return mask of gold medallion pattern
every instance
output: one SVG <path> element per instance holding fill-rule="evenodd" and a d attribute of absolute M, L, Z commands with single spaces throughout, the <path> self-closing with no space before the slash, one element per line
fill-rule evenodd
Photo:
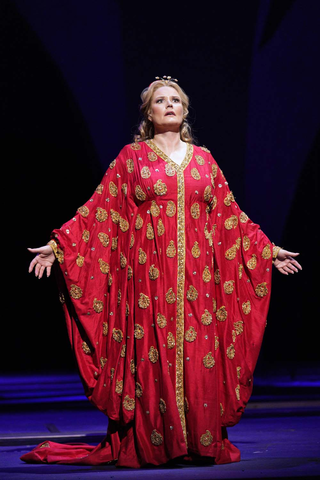
<path fill-rule="evenodd" d="M 191 301 L 195 301 L 198 297 L 198 292 L 196 288 L 194 286 L 190 285 L 187 291 L 186 295 L 188 300 Z"/>
<path fill-rule="evenodd" d="M 113 328 L 112 335 L 113 338 L 116 342 L 121 343 L 121 342 L 123 338 L 123 333 L 121 329 L 119 329 Z"/>
<path fill-rule="evenodd" d="M 170 258 L 171 258 L 175 257 L 176 253 L 176 249 L 173 240 L 171 240 L 166 250 L 166 255 Z"/>
<path fill-rule="evenodd" d="M 204 356 L 203 361 L 204 366 L 209 369 L 209 368 L 213 368 L 214 364 L 215 366 L 215 361 L 211 351 L 206 355 Z"/>
<path fill-rule="evenodd" d="M 148 356 L 149 360 L 153 363 L 156 363 L 158 361 L 159 357 L 159 353 L 157 349 L 153 346 L 151 346 L 149 350 Z"/>
<path fill-rule="evenodd" d="M 167 204 L 166 211 L 166 215 L 169 217 L 173 217 L 176 213 L 176 206 L 174 202 L 170 200 L 169 200 Z"/>
<path fill-rule="evenodd" d="M 142 293 L 140 293 L 140 296 L 138 302 L 139 307 L 145 309 L 150 305 L 150 298 L 146 295 Z"/>
<path fill-rule="evenodd" d="M 165 183 L 160 179 L 154 184 L 154 192 L 158 195 L 165 195 L 167 192 L 167 187 Z"/>
<path fill-rule="evenodd" d="M 206 309 L 205 308 L 205 312 L 202 314 L 201 319 L 202 324 L 207 326 L 211 324 L 212 322 L 212 316 L 210 312 Z"/>
<path fill-rule="evenodd" d="M 202 435 L 201 435 L 200 439 L 200 443 L 204 446 L 206 447 L 212 444 L 213 440 L 213 437 L 210 431 L 209 430 L 205 430 L 207 431 Z"/>
<path fill-rule="evenodd" d="M 197 336 L 197 333 L 194 327 L 192 326 L 190 326 L 188 330 L 185 333 L 185 340 L 190 343 L 195 341 Z"/>
<path fill-rule="evenodd" d="M 158 313 L 157 316 L 157 323 L 160 328 L 164 328 L 167 324 L 167 320 L 166 320 L 165 316 L 160 313 Z"/>
<path fill-rule="evenodd" d="M 220 322 L 224 322 L 227 318 L 227 313 L 226 308 L 225 306 L 221 306 L 217 311 L 216 313 L 216 317 Z"/>
<path fill-rule="evenodd" d="M 193 205 L 192 203 L 191 210 L 191 215 L 194 219 L 198 219 L 200 216 L 200 207 L 199 203 L 194 203 Z"/>
<path fill-rule="evenodd" d="M 196 180 L 200 180 L 201 178 L 201 176 L 197 168 L 192 168 L 190 174 L 191 172 L 191 176 Z"/>
<path fill-rule="evenodd" d="M 156 446 L 160 446 L 163 442 L 163 436 L 155 429 L 154 429 L 151 434 L 151 443 Z"/>
<path fill-rule="evenodd" d="M 168 349 L 173 349 L 175 346 L 175 338 L 172 332 L 169 332 L 167 336 L 167 343 Z"/>
<path fill-rule="evenodd" d="M 108 214 L 106 210 L 100 207 L 97 207 L 96 215 L 95 216 L 98 222 L 103 222 L 108 218 Z"/>
<path fill-rule="evenodd" d="M 80 287 L 73 284 L 72 283 L 70 290 L 70 296 L 74 299 L 80 299 L 82 297 L 83 293 L 82 289 Z"/>
<path fill-rule="evenodd" d="M 138 324 L 135 324 L 134 329 L 134 337 L 137 339 L 142 339 L 144 336 L 144 330 L 142 326 Z"/>

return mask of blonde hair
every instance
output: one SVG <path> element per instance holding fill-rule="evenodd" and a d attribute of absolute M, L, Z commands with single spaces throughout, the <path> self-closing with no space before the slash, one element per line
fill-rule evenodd
<path fill-rule="evenodd" d="M 142 115 L 142 119 L 138 127 L 138 133 L 134 137 L 134 141 L 144 141 L 148 139 L 152 139 L 154 136 L 154 127 L 152 122 L 148 118 L 149 113 L 152 100 L 154 94 L 157 89 L 163 86 L 169 86 L 174 88 L 178 93 L 181 99 L 183 108 L 183 121 L 180 127 L 180 136 L 181 140 L 188 143 L 192 143 L 194 141 L 190 125 L 187 120 L 187 116 L 189 112 L 189 98 L 179 85 L 173 81 L 156 80 L 141 92 L 141 100 L 140 111 Z"/>

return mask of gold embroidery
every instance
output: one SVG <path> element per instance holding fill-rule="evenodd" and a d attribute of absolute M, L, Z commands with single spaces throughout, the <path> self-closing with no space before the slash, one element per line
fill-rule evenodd
<path fill-rule="evenodd" d="M 81 288 L 80 287 L 73 284 L 72 283 L 70 290 L 70 296 L 74 299 L 79 299 L 81 298 L 83 293 Z"/>
<path fill-rule="evenodd" d="M 113 223 L 118 224 L 120 219 L 120 214 L 116 211 L 114 209 L 110 209 L 110 212 L 111 218 L 113 222 Z"/>
<path fill-rule="evenodd" d="M 248 236 L 244 236 L 243 239 L 243 246 L 245 251 L 247 251 L 250 247 L 250 238 L 249 240 Z"/>
<path fill-rule="evenodd" d="M 191 172 L 191 176 L 196 180 L 200 180 L 201 178 L 199 171 L 198 172 L 197 168 L 192 168 L 190 174 Z"/>
<path fill-rule="evenodd" d="M 136 397 L 140 398 L 143 394 L 143 389 L 140 383 L 136 382 L 135 387 L 136 385 L 135 389 L 135 393 Z"/>
<path fill-rule="evenodd" d="M 121 291 L 121 289 L 118 289 L 117 301 L 117 305 L 120 305 L 122 296 Z"/>
<path fill-rule="evenodd" d="M 185 397 L 184 402 L 184 407 L 185 413 L 188 413 L 189 411 L 189 402 L 187 398 L 188 397 Z"/>
<path fill-rule="evenodd" d="M 204 158 L 202 156 L 198 155 L 196 155 L 195 158 L 198 164 L 200 165 L 204 165 L 205 163 Z"/>
<path fill-rule="evenodd" d="M 247 302 L 243 302 L 242 307 L 243 312 L 247 315 L 248 314 L 251 312 L 251 304 L 249 300 Z"/>
<path fill-rule="evenodd" d="M 145 179 L 149 178 L 151 175 L 150 168 L 149 170 L 148 166 L 144 166 L 141 170 L 141 177 Z"/>
<path fill-rule="evenodd" d="M 86 217 L 88 216 L 90 212 L 88 207 L 84 205 L 84 206 L 79 207 L 77 210 L 79 212 L 81 216 Z"/>
<path fill-rule="evenodd" d="M 158 179 L 156 183 L 154 185 L 154 190 L 157 195 L 165 195 L 167 192 L 167 187 L 165 183 L 160 179 Z"/>
<path fill-rule="evenodd" d="M 45 442 L 39 447 L 42 448 L 50 448 L 50 446 L 49 442 Z"/>
<path fill-rule="evenodd" d="M 262 282 L 256 286 L 255 291 L 257 295 L 257 296 L 262 297 L 266 296 L 268 293 L 267 283 L 266 282 Z"/>
<path fill-rule="evenodd" d="M 237 366 L 237 378 L 240 379 L 241 375 L 241 366 Z"/>
<path fill-rule="evenodd" d="M 106 234 L 102 232 L 101 231 L 98 235 L 98 237 L 101 243 L 104 247 L 107 247 L 109 244 L 109 236 Z"/>
<path fill-rule="evenodd" d="M 213 164 L 212 167 L 212 174 L 214 178 L 216 178 L 218 169 L 217 164 Z"/>
<path fill-rule="evenodd" d="M 194 286 L 190 285 L 188 290 L 186 294 L 188 300 L 191 301 L 195 301 L 198 297 L 198 292 Z"/>
<path fill-rule="evenodd" d="M 168 291 L 166 293 L 166 299 L 167 303 L 171 304 L 175 303 L 176 299 L 175 293 L 174 292 L 171 286 Z"/>
<path fill-rule="evenodd" d="M 116 163 L 116 159 L 115 159 L 110 163 L 109 168 L 112 169 L 115 167 Z"/>
<path fill-rule="evenodd" d="M 169 164 L 166 164 L 165 167 L 165 171 L 168 176 L 174 176 L 176 173 L 176 171 L 173 165 Z"/>
<path fill-rule="evenodd" d="M 209 185 L 205 187 L 204 194 L 204 198 L 205 202 L 209 202 L 209 201 L 212 196 L 211 190 L 211 186 Z"/>
<path fill-rule="evenodd" d="M 108 263 L 104 261 L 100 258 L 98 261 L 98 262 L 100 266 L 100 270 L 103 274 L 107 274 L 109 272 L 109 268 L 110 268 Z"/>
<path fill-rule="evenodd" d="M 232 330 L 232 341 L 235 342 L 236 340 L 236 331 L 234 330 Z"/>
<path fill-rule="evenodd" d="M 152 199 L 152 204 L 150 209 L 152 216 L 157 217 L 160 215 L 160 209 L 156 202 L 153 200 Z"/>
<path fill-rule="evenodd" d="M 115 390 L 117 394 L 121 395 L 123 391 L 123 380 L 116 380 L 116 385 Z"/>
<path fill-rule="evenodd" d="M 240 400 L 240 385 L 238 384 L 235 389 L 236 395 L 237 400 Z"/>
<path fill-rule="evenodd" d="M 96 187 L 95 192 L 100 195 L 101 195 L 103 191 L 104 187 L 102 184 L 100 184 Z"/>
<path fill-rule="evenodd" d="M 220 273 L 219 269 L 216 269 L 214 273 L 214 278 L 215 284 L 220 284 L 221 279 L 220 274 Z"/>
<path fill-rule="evenodd" d="M 206 283 L 210 282 L 211 278 L 211 274 L 209 266 L 205 266 L 202 276 L 203 281 Z"/>
<path fill-rule="evenodd" d="M 252 254 L 252 258 L 247 262 L 247 267 L 251 270 L 255 269 L 257 265 L 257 258 L 255 254 Z"/>
<path fill-rule="evenodd" d="M 167 204 L 166 211 L 166 215 L 169 217 L 173 217 L 176 213 L 176 206 L 174 202 L 170 200 L 169 200 Z"/>
<path fill-rule="evenodd" d="M 132 231 L 131 235 L 129 248 L 131 249 L 133 247 L 135 240 L 134 234 Z"/>
<path fill-rule="evenodd" d="M 200 216 L 200 207 L 199 203 L 194 203 L 191 207 L 191 215 L 194 219 L 198 219 Z"/>
<path fill-rule="evenodd" d="M 192 326 L 191 325 L 187 331 L 186 330 L 185 336 L 185 340 L 191 343 L 195 341 L 197 336 L 197 333 L 194 327 Z"/>
<path fill-rule="evenodd" d="M 108 218 L 108 214 L 106 210 L 102 208 L 98 207 L 97 208 L 96 214 L 95 216 L 98 222 L 103 222 Z"/>
<path fill-rule="evenodd" d="M 87 243 L 88 243 L 90 236 L 90 232 L 88 230 L 84 230 L 82 234 L 82 238 L 86 244 Z"/>
<path fill-rule="evenodd" d="M 65 297 L 63 293 L 61 292 L 59 292 L 59 300 L 62 305 L 65 304 Z"/>
<path fill-rule="evenodd" d="M 160 313 L 158 313 L 157 316 L 157 323 L 160 328 L 164 328 L 167 324 L 167 320 L 166 320 L 165 316 Z"/>
<path fill-rule="evenodd" d="M 130 312 L 130 307 L 128 302 L 126 300 L 126 310 L 125 315 L 128 316 L 129 316 Z"/>
<path fill-rule="evenodd" d="M 120 356 L 121 358 L 125 358 L 126 354 L 126 344 L 123 344 L 121 348 Z"/>
<path fill-rule="evenodd" d="M 233 245 L 232 247 L 225 252 L 225 258 L 229 260 L 233 260 L 236 257 L 237 251 L 236 245 Z"/>
<path fill-rule="evenodd" d="M 146 252 L 143 251 L 142 248 L 139 248 L 138 253 L 139 251 L 139 259 L 138 257 L 139 264 L 145 264 L 147 260 L 147 256 Z"/>
<path fill-rule="evenodd" d="M 134 329 L 134 337 L 137 339 L 142 339 L 144 336 L 144 330 L 142 326 L 138 324 L 135 324 Z"/>
<path fill-rule="evenodd" d="M 120 216 L 119 225 L 120 229 L 122 232 L 126 232 L 129 228 L 129 224 L 127 220 L 121 217 Z"/>
<path fill-rule="evenodd" d="M 76 260 L 76 264 L 80 267 L 82 267 L 84 263 L 84 257 L 82 256 L 78 253 L 77 259 Z"/>
<path fill-rule="evenodd" d="M 206 368 L 213 368 L 214 364 L 215 366 L 215 361 L 213 356 L 211 350 L 208 354 L 203 357 L 203 363 Z"/>
<path fill-rule="evenodd" d="M 243 333 L 243 322 L 244 321 L 240 320 L 236 322 L 235 321 L 233 325 L 237 335 L 238 335 L 242 333 Z"/>
<path fill-rule="evenodd" d="M 113 328 L 113 331 L 112 336 L 115 341 L 119 343 L 121 343 L 121 342 L 123 338 L 123 333 L 121 329 L 119 329 Z"/>
<path fill-rule="evenodd" d="M 111 286 L 113 282 L 113 278 L 111 273 L 109 273 L 108 282 L 108 286 Z"/>
<path fill-rule="evenodd" d="M 208 153 L 210 153 L 210 151 L 207 147 L 203 146 L 199 147 L 204 151 Z"/>
<path fill-rule="evenodd" d="M 241 263 L 239 266 L 239 279 L 243 278 L 242 277 L 243 271 L 243 266 Z"/>
<path fill-rule="evenodd" d="M 134 170 L 134 163 L 132 159 L 127 159 L 126 162 L 127 169 L 128 173 L 132 173 Z"/>
<path fill-rule="evenodd" d="M 232 294 L 232 293 L 234 289 L 234 283 L 236 283 L 232 280 L 231 280 L 224 282 L 224 290 L 226 294 Z"/>
<path fill-rule="evenodd" d="M 176 254 L 176 250 L 173 239 L 171 240 L 166 250 L 166 254 L 169 258 L 173 258 Z"/>
<path fill-rule="evenodd" d="M 86 342 L 84 341 L 82 344 L 82 348 L 85 354 L 91 354 L 91 350 Z"/>
<path fill-rule="evenodd" d="M 103 322 L 103 335 L 106 336 L 107 336 L 108 332 L 108 324 L 107 322 Z"/>
<path fill-rule="evenodd" d="M 222 403 L 220 403 L 220 414 L 222 417 L 224 413 L 224 409 Z"/>
<path fill-rule="evenodd" d="M 227 314 L 226 307 L 224 306 L 222 306 L 217 310 L 216 315 L 217 320 L 222 322 L 226 320 L 227 318 Z"/>
<path fill-rule="evenodd" d="M 147 226 L 146 237 L 150 240 L 154 239 L 154 231 L 153 227 L 151 223 L 148 223 Z"/>
<path fill-rule="evenodd" d="M 118 193 L 118 189 L 114 182 L 112 181 L 110 181 L 109 184 L 109 191 L 112 196 L 117 197 Z"/>
<path fill-rule="evenodd" d="M 209 430 L 206 430 L 205 434 L 201 435 L 200 439 L 200 443 L 204 446 L 206 447 L 212 444 L 213 440 L 213 437 Z"/>
<path fill-rule="evenodd" d="M 135 226 L 136 230 L 142 229 L 141 228 L 143 225 L 143 220 L 139 213 L 136 218 Z"/>
<path fill-rule="evenodd" d="M 157 349 L 155 347 L 151 346 L 149 350 L 148 356 L 150 361 L 153 363 L 155 363 L 157 362 L 159 357 L 159 353 Z"/>
<path fill-rule="evenodd" d="M 149 273 L 149 278 L 152 280 L 154 280 L 158 278 L 159 276 L 159 271 L 155 266 L 155 264 L 153 264 L 150 266 Z"/>
<path fill-rule="evenodd" d="M 124 183 L 121 185 L 121 189 L 124 195 L 127 196 L 127 185 L 128 184 Z"/>
<path fill-rule="evenodd" d="M 227 356 L 229 359 L 233 359 L 235 355 L 235 348 L 233 344 L 229 344 L 231 345 L 228 347 L 226 352 Z"/>
<path fill-rule="evenodd" d="M 135 364 L 133 359 L 131 359 L 130 362 L 130 370 L 133 376 L 135 374 L 136 370 Z"/>
<path fill-rule="evenodd" d="M 140 293 L 140 296 L 138 302 L 139 307 L 144 309 L 147 308 L 150 304 L 150 298 L 146 295 L 142 293 Z"/>
<path fill-rule="evenodd" d="M 167 336 L 167 343 L 168 349 L 173 349 L 175 345 L 175 340 L 174 336 L 170 331 Z"/>
<path fill-rule="evenodd" d="M 263 249 L 262 253 L 262 257 L 263 259 L 267 259 L 271 258 L 272 254 L 271 251 L 270 244 L 267 244 Z"/>
<path fill-rule="evenodd" d="M 136 150 L 140 150 L 141 148 L 140 144 L 136 141 L 130 145 L 132 149 L 136 151 Z"/>
<path fill-rule="evenodd" d="M 215 298 L 212 298 L 213 304 L 213 313 L 217 313 L 216 312 L 217 303 Z"/>
<path fill-rule="evenodd" d="M 156 446 L 160 446 L 163 442 L 163 436 L 155 429 L 154 429 L 151 434 L 151 443 Z"/>
<path fill-rule="evenodd" d="M 232 191 L 228 192 L 224 200 L 224 204 L 227 206 L 231 206 L 231 203 L 235 201 L 234 197 L 232 192 L 230 192 Z"/>
<path fill-rule="evenodd" d="M 199 243 L 196 241 L 195 241 L 193 246 L 191 250 L 191 252 L 194 258 L 199 258 L 199 257 L 201 253 L 199 246 Z"/>
<path fill-rule="evenodd" d="M 219 337 L 217 336 L 215 336 L 215 349 L 216 351 L 219 347 Z"/>
<path fill-rule="evenodd" d="M 93 308 L 96 313 L 101 313 L 103 310 L 104 305 L 102 301 L 101 301 L 96 298 L 94 298 L 93 304 Z"/>
<path fill-rule="evenodd" d="M 146 199 L 146 195 L 144 191 L 142 189 L 140 185 L 137 185 L 135 188 L 135 194 L 137 198 L 141 201 L 144 201 Z"/>
<path fill-rule="evenodd" d="M 127 260 L 125 256 L 121 251 L 120 253 L 120 264 L 121 268 L 125 268 L 127 264 Z"/>
<path fill-rule="evenodd" d="M 236 215 L 232 215 L 232 216 L 226 219 L 224 225 L 227 230 L 231 230 L 232 228 L 236 228 L 238 224 L 238 217 Z"/>
<path fill-rule="evenodd" d="M 135 408 L 135 400 L 134 398 L 130 398 L 129 395 L 126 395 L 123 401 L 123 406 L 125 410 L 130 411 L 134 410 Z"/>
<path fill-rule="evenodd" d="M 205 308 L 205 312 L 206 313 L 202 314 L 201 319 L 202 324 L 207 326 L 211 324 L 212 322 L 212 316 L 210 312 L 206 309 Z"/>
<path fill-rule="evenodd" d="M 157 160 L 157 155 L 153 152 L 148 152 L 148 154 L 147 155 L 149 160 L 153 162 Z"/>
<path fill-rule="evenodd" d="M 242 211 L 239 217 L 241 223 L 246 223 L 248 220 L 248 216 L 243 212 Z"/>
<path fill-rule="evenodd" d="M 101 357 L 100 358 L 100 362 L 101 370 L 103 370 L 108 360 L 107 358 Z"/>
<path fill-rule="evenodd" d="M 166 411 L 166 402 L 161 398 L 160 397 L 159 405 L 159 409 L 161 414 L 164 414 Z"/>
<path fill-rule="evenodd" d="M 157 228 L 157 230 L 158 236 L 164 235 L 162 234 L 165 232 L 165 228 L 163 223 L 160 217 L 158 223 Z"/>

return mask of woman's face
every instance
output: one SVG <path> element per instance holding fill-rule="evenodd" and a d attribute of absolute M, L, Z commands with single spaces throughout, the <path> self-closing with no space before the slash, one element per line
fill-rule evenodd
<path fill-rule="evenodd" d="M 154 93 L 151 102 L 148 118 L 153 124 L 154 126 L 155 133 L 161 133 L 167 131 L 176 131 L 178 132 L 183 121 L 183 107 L 181 97 L 175 88 L 168 86 L 164 86 L 157 89 Z"/>

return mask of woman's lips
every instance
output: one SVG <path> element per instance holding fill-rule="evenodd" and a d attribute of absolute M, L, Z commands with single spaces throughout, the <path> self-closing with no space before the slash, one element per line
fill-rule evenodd
<path fill-rule="evenodd" d="M 175 116 L 175 113 L 173 112 L 168 112 L 164 115 L 166 116 L 171 115 Z"/>

